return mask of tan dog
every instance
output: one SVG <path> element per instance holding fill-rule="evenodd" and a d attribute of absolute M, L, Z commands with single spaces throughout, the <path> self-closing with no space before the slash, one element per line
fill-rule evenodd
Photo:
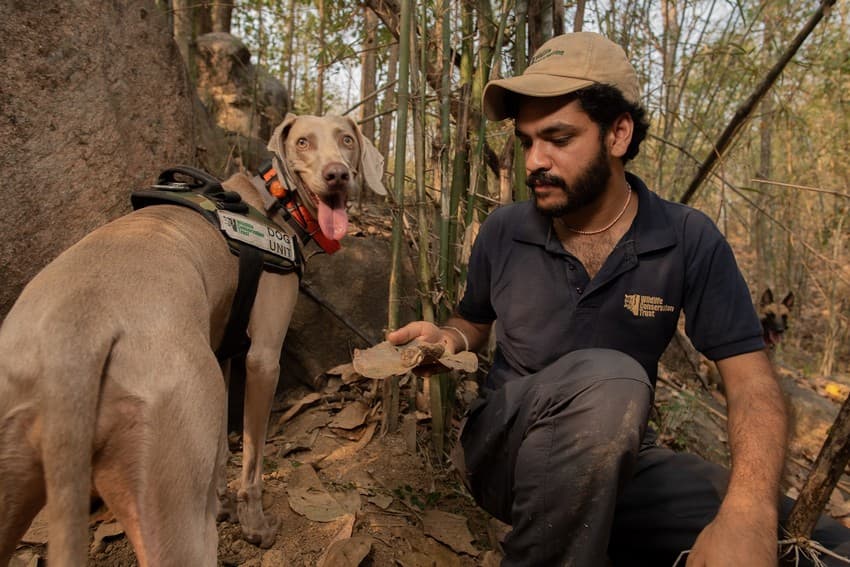
<path fill-rule="evenodd" d="M 785 296 L 781 302 L 776 302 L 770 288 L 767 288 L 763 293 L 760 299 L 759 306 L 759 315 L 763 330 L 763 334 L 765 343 L 769 349 L 773 349 L 776 345 L 780 343 L 784 333 L 787 330 L 790 313 L 794 303 L 794 295 L 791 291 Z"/>
<path fill-rule="evenodd" d="M 77 567 L 86 563 L 91 483 L 120 521 L 136 551 L 140 565 L 216 565 L 217 463 L 224 463 L 225 386 L 214 351 L 221 339 L 237 283 L 238 259 L 231 254 L 221 232 L 196 211 L 172 204 L 139 209 L 94 231 L 54 260 L 27 285 L 0 328 L 0 565 L 7 565 L 18 541 L 46 500 L 49 528 L 49 564 L 53 567 Z M 290 171 L 327 237 L 337 240 L 345 234 L 345 202 L 349 189 L 364 184 L 381 193 L 382 159 L 349 118 L 288 116 L 276 131 L 268 147 L 279 156 L 278 164 Z M 248 352 L 242 483 L 238 495 L 238 513 L 246 539 L 270 546 L 277 527 L 263 516 L 261 503 L 263 447 L 272 400 L 279 374 L 279 355 L 298 294 L 298 275 L 263 272 L 247 329 L 252 341 Z M 248 177 L 236 175 L 223 184 L 262 211 L 262 201 Z"/>

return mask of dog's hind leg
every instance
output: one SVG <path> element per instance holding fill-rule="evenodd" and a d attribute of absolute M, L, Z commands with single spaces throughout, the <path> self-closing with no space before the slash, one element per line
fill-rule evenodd
<path fill-rule="evenodd" d="M 294 274 L 283 276 L 264 273 L 259 286 L 249 326 L 251 346 L 247 356 L 243 449 L 243 464 L 240 488 L 237 497 L 237 511 L 244 539 L 261 547 L 270 547 L 274 542 L 278 526 L 276 521 L 265 516 L 262 509 L 262 479 L 264 450 L 269 417 L 280 372 L 280 355 L 282 344 L 290 323 L 298 293 L 298 277 Z"/>
<path fill-rule="evenodd" d="M 42 465 L 37 451 L 30 443 L 28 432 L 32 430 L 35 420 L 32 408 L 17 408 L 8 414 L 0 416 L 0 477 L 0 555 L 0 566 L 8 565 L 17 543 L 21 539 L 45 501 L 44 479 Z"/>
<path fill-rule="evenodd" d="M 121 377 L 122 385 L 115 385 L 108 381 L 104 393 L 103 434 L 105 441 L 98 454 L 94 473 L 95 485 L 106 503 L 120 521 L 132 543 L 141 566 L 216 566 L 217 543 L 215 486 L 218 451 L 218 437 L 225 411 L 224 384 L 219 366 L 208 345 L 197 345 L 185 337 L 170 337 L 168 348 L 158 345 L 151 350 L 157 354 L 140 363 L 137 356 L 114 356 L 113 371 Z"/>
<path fill-rule="evenodd" d="M 230 454 L 228 434 L 228 419 L 224 419 L 219 435 L 219 446 L 218 459 L 216 467 L 217 476 L 216 493 L 218 502 L 216 517 L 218 521 L 237 522 L 235 493 L 228 488 L 227 477 L 227 464 Z M 226 387 L 226 397 L 229 398 L 230 372 L 232 366 L 230 360 L 221 361 L 221 368 Z"/>

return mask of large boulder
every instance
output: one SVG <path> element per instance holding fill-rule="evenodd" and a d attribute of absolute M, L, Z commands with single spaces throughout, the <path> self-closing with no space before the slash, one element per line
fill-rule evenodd
<path fill-rule="evenodd" d="M 191 86 L 165 18 L 152 0 L 131 0 L 105 3 L 97 0 L 80 0 L 76 2 L 10 0 L 0 3 L 0 153 L 0 212 L 3 220 L 0 235 L 0 318 L 5 316 L 23 286 L 49 261 L 93 229 L 129 211 L 129 192 L 151 183 L 162 168 L 177 163 L 197 164 L 220 174 L 223 151 Z M 198 146 L 204 148 L 203 154 L 195 154 Z"/>
<path fill-rule="evenodd" d="M 354 348 L 365 348 L 383 340 L 388 318 L 388 293 L 391 265 L 391 247 L 388 239 L 376 236 L 371 237 L 351 235 L 341 241 L 343 247 L 331 256 L 322 254 L 313 257 L 308 262 L 303 283 L 307 289 L 300 294 L 289 332 L 284 345 L 281 368 L 284 378 L 293 377 L 302 382 L 317 385 L 322 374 L 334 366 L 351 361 Z M 411 262 L 406 257 L 403 263 L 402 282 L 406 290 L 415 288 L 415 276 Z M 411 304 L 402 304 L 402 322 L 413 320 L 416 316 Z M 347 322 L 367 338 L 367 342 L 340 319 L 333 311 L 343 315 Z"/>
<path fill-rule="evenodd" d="M 273 130 L 284 118 L 290 106 L 289 96 L 283 84 L 262 68 L 252 65 L 250 51 L 239 38 L 227 33 L 215 32 L 201 35 L 196 41 L 197 88 L 200 98 L 213 117 L 217 125 L 227 132 L 229 142 L 235 147 L 235 156 L 240 165 L 252 170 L 268 155 L 264 147 Z"/>

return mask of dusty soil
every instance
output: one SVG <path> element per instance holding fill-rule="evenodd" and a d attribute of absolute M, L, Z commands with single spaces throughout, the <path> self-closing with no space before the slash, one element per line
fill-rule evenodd
<path fill-rule="evenodd" d="M 414 427 L 416 412 L 405 406 L 401 410 L 407 415 L 398 431 L 382 435 L 380 403 L 373 390 L 378 383 L 368 380 L 346 385 L 334 377 L 321 392 L 313 393 L 302 387 L 288 390 L 276 405 L 266 450 L 264 507 L 282 523 L 275 544 L 267 551 L 242 541 L 238 524 L 219 523 L 219 564 L 225 566 L 313 566 L 322 564 L 335 566 L 358 565 L 339 558 L 324 558 L 334 540 L 349 538 L 349 546 L 358 545 L 369 553 L 360 566 L 402 565 L 406 567 L 483 565 L 486 552 L 492 548 L 487 515 L 476 507 L 452 467 L 437 462 L 432 452 L 427 417 L 419 411 L 420 422 Z M 91 517 L 93 543 L 89 564 L 101 567 L 137 566 L 131 545 L 106 509 L 99 509 Z M 42 543 L 22 544 L 13 565 L 27 565 L 45 555 L 45 531 L 42 519 L 38 517 L 27 539 Z M 228 464 L 228 477 L 232 482 L 238 477 L 242 454 L 236 451 Z M 409 388 L 402 389 L 402 399 L 410 399 Z M 110 534 L 101 541 L 98 532 Z"/>
<path fill-rule="evenodd" d="M 360 379 L 346 384 L 334 373 L 318 393 L 299 386 L 287 389 L 276 404 L 266 450 L 264 505 L 267 513 L 278 517 L 281 525 L 274 545 L 266 551 L 241 540 L 239 524 L 219 523 L 219 566 L 346 566 L 459 567 L 497 564 L 493 550 L 506 527 L 479 510 L 452 467 L 434 458 L 428 416 L 412 406 L 412 381 L 402 388 L 402 420 L 398 432 L 381 434 L 381 406 L 378 381 Z M 682 369 L 662 372 L 655 422 L 663 441 L 674 448 L 691 450 L 722 463 L 728 459 L 722 396 L 701 390 L 692 376 Z M 850 381 L 802 379 L 800 375 L 780 365 L 783 386 L 788 393 L 796 414 L 785 491 L 794 497 L 805 478 L 841 402 L 835 391 L 847 391 Z M 107 510 L 99 509 L 91 517 L 93 543 L 89 563 L 99 567 L 137 566 L 131 546 Z M 45 527 L 39 518 L 11 565 L 37 567 L 45 553 Z M 829 512 L 849 525 L 850 478 L 844 478 L 829 503 Z M 241 454 L 235 450 L 229 462 L 228 477 L 233 486 L 239 473 Z"/>

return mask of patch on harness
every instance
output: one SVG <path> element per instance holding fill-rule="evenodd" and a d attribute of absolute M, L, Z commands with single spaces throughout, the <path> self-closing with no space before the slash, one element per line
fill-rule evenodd
<path fill-rule="evenodd" d="M 261 253 L 262 269 L 276 273 L 296 273 L 302 278 L 302 265 L 304 260 L 300 244 L 295 236 L 288 233 L 272 220 L 243 201 L 238 193 L 224 190 L 219 181 L 203 171 L 186 166 L 177 166 L 163 172 L 151 188 L 135 191 L 131 195 L 131 202 L 134 209 L 163 204 L 185 206 L 199 213 L 222 232 L 231 252 L 237 256 L 242 256 L 241 252 L 246 246 L 257 249 Z M 181 182 L 175 177 L 179 174 L 190 179 L 189 183 Z"/>
<path fill-rule="evenodd" d="M 228 237 L 245 243 L 275 255 L 296 262 L 296 252 L 292 237 L 284 232 L 265 223 L 256 222 L 247 217 L 220 209 L 217 212 L 221 228 Z"/>

